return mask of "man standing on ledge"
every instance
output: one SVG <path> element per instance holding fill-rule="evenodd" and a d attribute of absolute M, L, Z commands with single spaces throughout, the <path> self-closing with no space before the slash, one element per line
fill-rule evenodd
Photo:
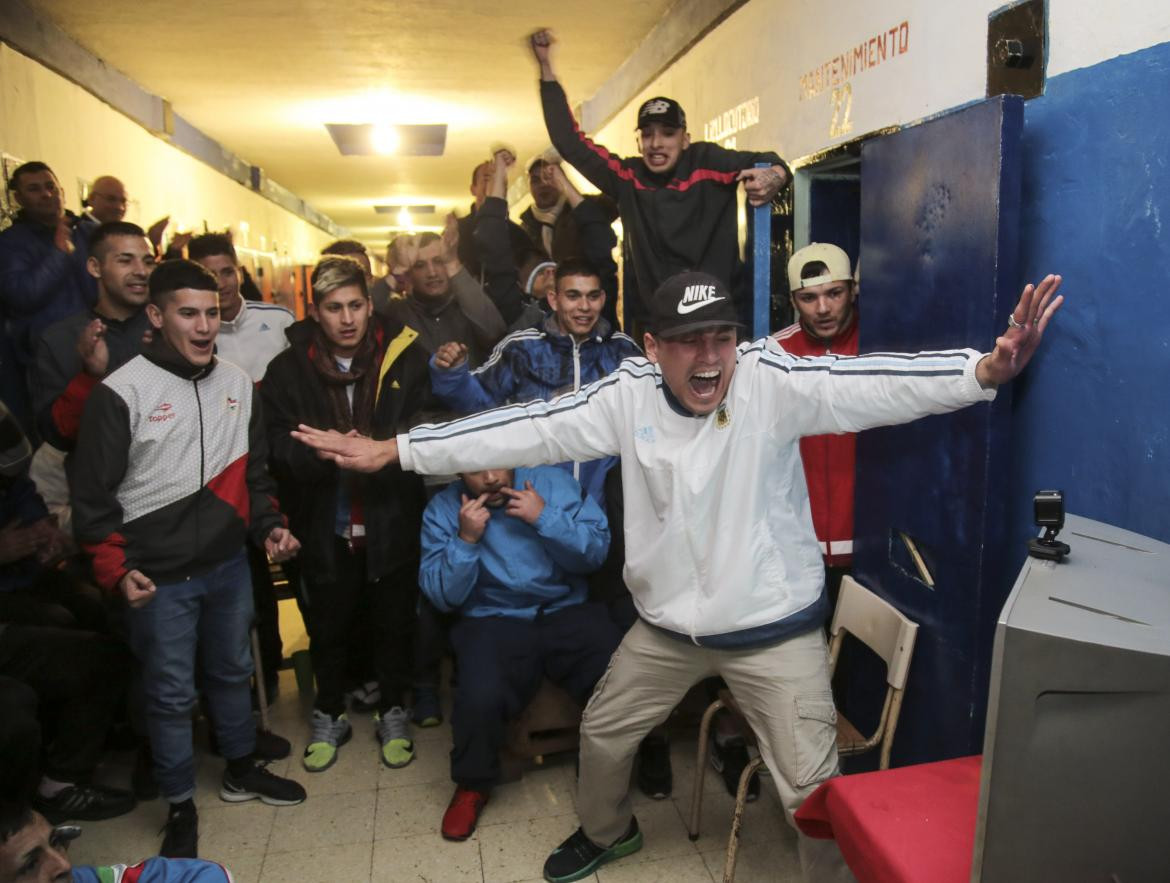
<path fill-rule="evenodd" d="M 621 454 L 625 491 L 626 579 L 639 614 L 585 710 L 581 728 L 579 814 L 582 826 L 549 856 L 543 872 L 547 881 L 581 880 L 605 862 L 637 851 L 643 842 L 628 798 L 629 774 L 638 742 L 672 710 L 692 684 L 713 673 L 723 676 L 753 729 L 789 819 L 814 787 L 838 772 L 825 639 L 821 628 L 826 610 L 822 562 L 809 510 L 798 445 L 802 436 L 891 425 L 993 399 L 998 385 L 1010 381 L 1027 365 L 1060 303 L 1058 275 L 1026 287 L 992 353 L 960 350 L 904 355 L 796 358 L 767 340 L 735 346 L 737 317 L 725 285 L 706 274 L 689 273 L 669 278 L 655 293 L 645 347 L 648 360 L 628 359 L 612 374 L 570 396 L 502 408 L 439 426 L 421 426 L 393 440 L 377 441 L 304 427 L 296 436 L 345 468 L 373 470 L 398 460 L 404 468 L 426 473 L 464 471 Z M 798 838 L 805 880 L 820 880 L 845 871 L 834 843 Z"/>
<path fill-rule="evenodd" d="M 750 205 L 768 204 L 792 178 L 788 168 L 775 152 L 734 151 L 712 143 L 690 141 L 685 113 L 677 101 L 664 97 L 651 98 L 640 106 L 637 118 L 640 156 L 621 159 L 587 137 L 578 126 L 551 63 L 552 34 L 545 29 L 530 35 L 530 45 L 540 71 L 540 93 L 548 135 L 559 154 L 604 194 L 618 203 L 625 237 L 623 251 L 633 272 L 624 274 L 627 317 L 642 322 L 650 309 L 649 299 L 665 278 L 686 270 L 701 270 L 735 286 L 740 270 L 736 188 L 741 180 Z M 746 319 L 749 303 L 735 291 L 740 321 Z M 755 168 L 756 163 L 768 163 L 771 167 Z M 636 330 L 627 320 L 626 331 Z"/>

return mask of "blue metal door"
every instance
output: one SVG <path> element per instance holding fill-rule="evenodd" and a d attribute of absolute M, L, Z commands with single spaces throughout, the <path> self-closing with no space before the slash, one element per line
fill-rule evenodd
<path fill-rule="evenodd" d="M 993 625 L 1011 584 L 1003 567 L 1009 495 L 1025 492 L 1008 484 L 1010 390 L 1003 389 L 994 403 L 906 425 L 862 433 L 858 440 L 854 571 L 861 582 L 892 602 L 921 625 L 894 749 L 894 764 L 914 763 L 981 751 Z M 861 154 L 861 352 L 970 347 L 987 351 L 1004 328 L 1019 289 L 1016 237 L 1020 210 L 1020 161 L 1023 103 L 1017 96 L 1001 96 L 866 143 Z M 852 686 L 846 704 L 867 702 Z"/>

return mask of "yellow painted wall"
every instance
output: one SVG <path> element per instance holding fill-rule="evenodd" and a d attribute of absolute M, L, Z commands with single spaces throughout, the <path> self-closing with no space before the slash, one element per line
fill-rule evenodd
<path fill-rule="evenodd" d="M 333 239 L 330 235 L 166 143 L 75 84 L 7 46 L 0 43 L 0 151 L 21 160 L 41 160 L 52 166 L 63 186 L 69 208 L 79 212 L 81 184 L 104 174 L 113 174 L 125 183 L 131 202 L 126 219 L 145 227 L 165 214 L 172 217 L 171 229 L 203 230 L 204 221 L 212 231 L 231 227 L 238 246 L 276 253 L 276 266 L 314 262 L 321 249 Z"/>

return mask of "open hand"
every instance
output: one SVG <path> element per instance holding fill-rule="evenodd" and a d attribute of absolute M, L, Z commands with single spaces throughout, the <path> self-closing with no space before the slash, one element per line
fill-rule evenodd
<path fill-rule="evenodd" d="M 1036 286 L 1029 284 L 1025 287 L 1017 304 L 1010 315 L 1009 329 L 997 339 L 994 350 L 980 361 L 976 368 L 976 378 L 984 388 L 1006 383 L 1019 374 L 1028 363 L 1037 349 L 1048 323 L 1063 302 L 1063 296 L 1053 297 L 1061 284 L 1062 278 L 1058 275 L 1048 275 Z"/>
<path fill-rule="evenodd" d="M 319 457 L 334 462 L 341 468 L 364 473 L 376 472 L 398 461 L 397 439 L 377 441 L 361 435 L 343 434 L 335 430 L 321 430 L 299 423 L 298 429 L 291 432 L 291 437 L 313 448 Z"/>
<path fill-rule="evenodd" d="M 506 514 L 516 517 L 529 524 L 534 524 L 542 512 L 546 501 L 535 491 L 531 481 L 525 481 L 524 491 L 509 487 L 502 488 L 501 492 L 509 498 L 505 510 Z"/>
<path fill-rule="evenodd" d="M 489 494 L 485 492 L 473 499 L 461 493 L 461 507 L 459 513 L 459 528 L 458 535 L 461 539 L 470 544 L 477 544 L 482 537 L 491 516 L 490 512 L 486 505 Z"/>

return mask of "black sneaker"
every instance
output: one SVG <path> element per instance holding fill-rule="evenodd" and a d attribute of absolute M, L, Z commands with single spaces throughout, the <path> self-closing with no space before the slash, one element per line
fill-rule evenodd
<path fill-rule="evenodd" d="M 192 799 L 179 804 L 172 804 L 164 828 L 164 837 L 158 854 L 165 858 L 198 858 L 198 816 Z"/>
<path fill-rule="evenodd" d="M 643 844 L 643 837 L 634 818 L 626 833 L 608 848 L 599 846 L 588 839 L 581 828 L 556 848 L 546 861 L 544 868 L 544 878 L 551 883 L 568 883 L 582 879 L 594 873 L 602 864 L 631 854 L 639 850 Z"/>
<path fill-rule="evenodd" d="M 721 773 L 726 789 L 732 797 L 736 796 L 743 771 L 750 761 L 746 746 L 742 738 L 736 737 L 720 745 L 712 732 L 710 739 L 709 757 L 712 768 Z M 752 802 L 758 798 L 760 790 L 759 773 L 754 773 L 749 781 L 745 802 Z"/>
<path fill-rule="evenodd" d="M 638 752 L 639 761 L 637 777 L 638 786 L 642 793 L 653 799 L 660 800 L 670 797 L 673 781 L 668 741 L 664 737 L 648 736 L 640 744 Z"/>
<path fill-rule="evenodd" d="M 267 770 L 264 764 L 260 763 L 250 768 L 247 773 L 237 777 L 232 775 L 230 770 L 225 770 L 220 793 L 221 799 L 228 802 L 242 802 L 257 798 L 267 805 L 282 806 L 301 804 L 306 798 L 305 788 L 295 781 L 274 775 Z"/>
<path fill-rule="evenodd" d="M 98 821 L 123 815 L 133 810 L 136 805 L 134 794 L 124 790 L 89 784 L 72 784 L 50 797 L 45 797 L 38 794 L 33 797 L 33 805 L 50 823 L 55 825 L 70 820 Z"/>

